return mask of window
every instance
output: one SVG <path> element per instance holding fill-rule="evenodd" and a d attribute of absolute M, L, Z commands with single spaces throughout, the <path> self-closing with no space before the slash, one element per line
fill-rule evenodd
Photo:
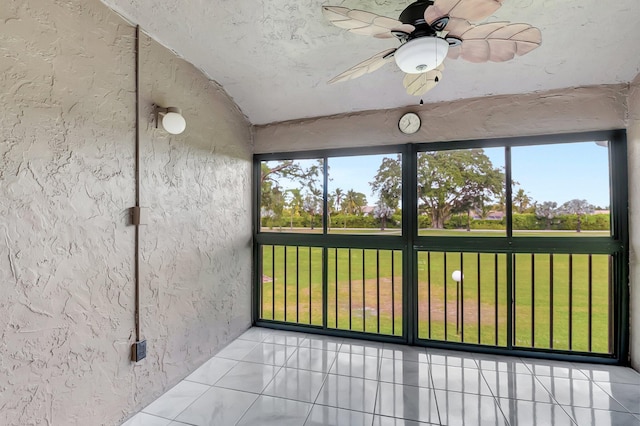
<path fill-rule="evenodd" d="M 276 324 L 349 336 L 372 336 L 381 341 L 397 343 L 484 346 L 484 350 L 505 353 L 512 351 L 561 354 L 568 357 L 623 360 L 626 352 L 624 312 L 627 295 L 627 202 L 626 139 L 623 131 L 568 135 L 416 144 L 384 148 L 348 149 L 256 156 L 257 216 L 261 220 L 255 236 L 255 260 L 254 317 L 258 325 Z"/>
<path fill-rule="evenodd" d="M 402 213 L 401 207 L 402 195 L 402 161 L 399 153 L 389 155 L 371 155 L 340 157 L 329 157 L 328 162 L 328 233 L 341 234 L 356 234 L 401 235 Z"/>
<path fill-rule="evenodd" d="M 505 159 L 504 148 L 474 149 L 431 151 L 418 153 L 417 163 L 418 209 L 418 220 L 419 236 L 506 236 L 505 184 Z"/>
<path fill-rule="evenodd" d="M 260 232 L 289 232 L 322 233 L 323 197 L 323 159 L 310 159 L 306 160 L 295 160 L 261 161 L 260 166 Z"/>
<path fill-rule="evenodd" d="M 584 142 L 576 143 L 512 147 L 512 176 L 513 224 L 514 236 L 609 236 L 611 227 L 610 212 L 609 156 L 607 142 Z"/>

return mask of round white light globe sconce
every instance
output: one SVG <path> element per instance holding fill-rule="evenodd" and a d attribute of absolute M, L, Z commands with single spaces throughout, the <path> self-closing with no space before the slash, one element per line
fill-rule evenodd
<path fill-rule="evenodd" d="M 158 122 L 160 121 L 163 127 L 167 132 L 171 134 L 176 135 L 183 133 L 186 128 L 186 121 L 182 114 L 180 109 L 176 107 L 168 107 L 166 108 L 156 107 L 155 111 L 156 113 L 156 129 L 158 126 Z"/>

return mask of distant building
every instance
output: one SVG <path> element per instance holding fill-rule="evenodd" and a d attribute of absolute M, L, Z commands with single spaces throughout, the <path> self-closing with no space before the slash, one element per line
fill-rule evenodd
<path fill-rule="evenodd" d="M 361 210 L 363 215 L 373 215 L 373 214 L 375 207 L 376 206 L 365 206 L 361 208 Z"/>
<path fill-rule="evenodd" d="M 489 220 L 494 220 L 498 221 L 503 219 L 505 217 L 505 213 L 501 211 L 490 211 L 485 218 L 482 217 L 481 212 L 475 211 L 473 210 L 469 212 L 473 220 L 483 220 L 481 219 Z"/>

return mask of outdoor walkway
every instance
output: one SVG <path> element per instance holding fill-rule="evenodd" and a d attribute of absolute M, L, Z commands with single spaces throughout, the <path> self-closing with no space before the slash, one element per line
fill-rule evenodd
<path fill-rule="evenodd" d="M 192 374 L 128 421 L 122 426 L 211 425 L 305 426 L 318 425 L 362 426 L 481 425 L 591 425 L 595 426 L 640 425 L 640 374 L 628 368 L 566 363 L 417 348 L 256 328 L 251 328 Z"/>

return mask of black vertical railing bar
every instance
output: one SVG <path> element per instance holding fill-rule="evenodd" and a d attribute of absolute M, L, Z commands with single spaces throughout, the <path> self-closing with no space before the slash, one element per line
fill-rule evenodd
<path fill-rule="evenodd" d="M 300 323 L 299 317 L 300 305 L 299 294 L 300 290 L 299 283 L 299 246 L 296 246 L 296 322 Z M 309 294 L 311 294 L 311 285 L 309 285 Z M 311 304 L 309 304 L 309 310 L 311 313 Z M 311 324 L 311 321 L 309 321 L 309 324 Z"/>
<path fill-rule="evenodd" d="M 377 333 L 380 334 L 380 255 L 379 250 L 376 250 L 376 281 L 377 301 L 376 305 L 377 313 Z M 393 252 L 392 253 L 393 256 Z"/>
<path fill-rule="evenodd" d="M 339 280 L 338 261 L 338 248 L 334 248 L 335 258 L 335 327 L 337 330 L 338 326 L 338 321 L 339 301 L 338 280 Z"/>
<path fill-rule="evenodd" d="M 272 245 L 272 278 L 272 320 L 275 320 L 275 286 L 276 282 L 275 269 L 275 245 Z"/>
<path fill-rule="evenodd" d="M 366 287 L 365 264 L 365 256 L 366 254 L 364 248 L 362 251 L 362 308 L 363 328 L 363 332 L 366 332 Z"/>
<path fill-rule="evenodd" d="M 608 271 L 607 275 L 608 283 L 608 290 L 607 294 L 608 298 L 608 353 L 613 355 L 614 349 L 614 317 L 613 313 L 614 307 L 614 292 L 612 274 L 613 276 L 613 256 L 609 255 L 607 261 L 608 259 Z"/>
<path fill-rule="evenodd" d="M 312 247 L 308 247 L 309 265 L 308 277 L 309 295 L 309 324 L 312 324 Z"/>
<path fill-rule="evenodd" d="M 592 333 L 593 311 L 592 295 L 593 272 L 593 261 L 592 256 L 590 253 L 588 256 L 588 351 L 591 352 L 592 350 Z"/>
<path fill-rule="evenodd" d="M 322 325 L 323 329 L 327 329 L 328 313 L 328 249 L 325 245 L 322 249 L 322 307 Z M 329 176 L 328 157 L 326 154 L 323 159 L 323 235 L 326 236 L 328 232 L 329 211 L 328 202 L 328 188 Z"/>
<path fill-rule="evenodd" d="M 431 254 L 430 250 L 427 254 L 427 280 L 428 302 L 428 310 L 427 314 L 428 318 L 428 337 L 430 340 L 432 335 L 431 316 Z"/>
<path fill-rule="evenodd" d="M 515 254 L 508 254 L 506 257 L 507 281 L 506 285 L 507 295 L 507 324 L 506 343 L 507 349 L 513 349 L 514 341 L 514 324 L 516 312 L 516 306 L 515 302 L 516 292 L 516 288 L 515 284 L 516 280 L 516 268 L 514 268 Z"/>
<path fill-rule="evenodd" d="M 444 263 L 443 267 L 444 273 L 444 282 L 443 280 L 444 288 L 444 335 L 445 341 L 448 341 L 447 324 L 448 326 L 447 303 L 447 253 L 443 252 Z"/>
<path fill-rule="evenodd" d="M 348 278 L 349 286 L 348 284 L 349 296 L 349 330 L 352 330 L 352 252 L 350 247 L 348 250 Z"/>
<path fill-rule="evenodd" d="M 549 272 L 550 280 L 550 294 L 549 298 L 550 320 L 549 332 L 550 336 L 549 340 L 550 348 L 553 349 L 554 345 L 553 341 L 554 339 L 554 255 L 550 254 L 549 264 L 550 266 Z"/>
<path fill-rule="evenodd" d="M 327 329 L 328 325 L 328 248 L 323 246 L 322 251 L 322 325 L 323 329 Z M 311 304 L 310 306 L 310 312 L 311 310 Z"/>
<path fill-rule="evenodd" d="M 258 319 L 263 319 L 264 315 L 264 275 L 263 271 L 264 251 L 264 246 L 260 245 L 255 245 L 256 249 L 253 251 L 257 251 L 259 256 L 254 263 L 256 265 L 258 278 L 257 282 L 258 282 L 256 293 L 259 298 L 258 303 L 260 304 L 256 307 L 257 317 L 253 320 Z"/>
<path fill-rule="evenodd" d="M 460 312 L 460 337 L 462 342 L 464 342 L 464 273 L 463 258 L 463 254 L 461 251 L 460 256 L 460 269 L 461 273 L 460 282 L 460 296 L 459 300 Z"/>
<path fill-rule="evenodd" d="M 494 255 L 494 328 L 495 342 L 495 346 L 498 346 L 499 342 L 499 304 L 498 306 L 499 298 L 498 294 L 499 290 L 498 255 L 496 252 Z"/>
<path fill-rule="evenodd" d="M 569 281 L 568 290 L 569 294 L 568 307 L 568 325 L 569 329 L 568 336 L 568 344 L 569 350 L 573 350 L 573 255 L 569 253 Z"/>
<path fill-rule="evenodd" d="M 391 296 L 392 302 L 391 306 L 392 322 L 392 335 L 396 336 L 395 335 L 395 321 L 396 323 L 395 314 L 395 250 L 391 250 Z"/>
<path fill-rule="evenodd" d="M 477 253 L 477 275 L 478 279 L 477 284 L 477 324 L 478 330 L 477 343 L 480 344 L 481 342 L 481 264 L 480 253 Z"/>
<path fill-rule="evenodd" d="M 531 348 L 535 347 L 535 254 L 532 253 L 531 256 Z"/>
<path fill-rule="evenodd" d="M 287 280 L 287 256 L 288 246 L 283 246 L 284 266 L 284 298 L 283 302 L 284 310 L 284 321 L 287 322 L 288 305 L 287 290 L 288 285 Z"/>

